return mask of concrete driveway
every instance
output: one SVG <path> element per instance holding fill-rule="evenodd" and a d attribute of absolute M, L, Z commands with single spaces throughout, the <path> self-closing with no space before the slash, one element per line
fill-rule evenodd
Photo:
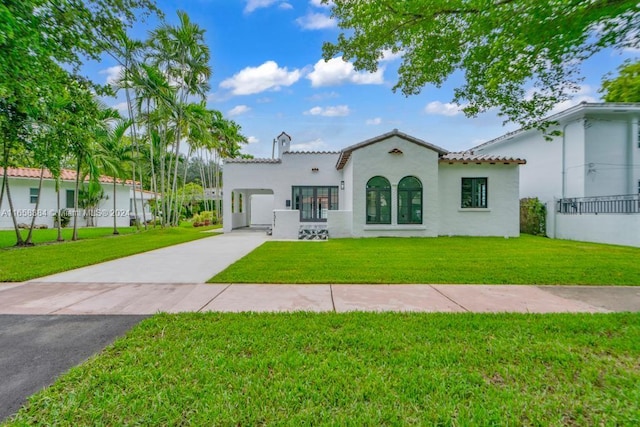
<path fill-rule="evenodd" d="M 251 231 L 247 230 L 218 235 L 122 258 L 115 260 L 45 277 L 33 280 L 39 282 L 51 282 L 84 283 L 92 282 L 109 283 L 203 283 L 224 269 L 256 248 L 269 238 L 264 231 Z"/>

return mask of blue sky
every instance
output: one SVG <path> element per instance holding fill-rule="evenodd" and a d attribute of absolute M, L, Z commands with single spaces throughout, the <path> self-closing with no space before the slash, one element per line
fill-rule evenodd
<path fill-rule="evenodd" d="M 329 19 L 329 9 L 316 0 L 157 0 L 168 22 L 173 24 L 177 22 L 176 10 L 186 11 L 192 20 L 206 30 L 205 37 L 211 51 L 212 79 L 207 105 L 239 123 L 250 142 L 243 150 L 257 157 L 270 157 L 272 140 L 283 131 L 292 136 L 292 150 L 337 150 L 389 131 L 395 128 L 451 151 L 464 150 L 518 128 L 512 124 L 503 126 L 501 118 L 491 111 L 473 119 L 465 117 L 451 102 L 454 88 L 460 83 L 459 76 L 454 76 L 440 88 L 426 86 L 420 95 L 408 97 L 390 90 L 397 80 L 398 58 L 388 57 L 376 74 L 354 72 L 352 65 L 336 58 L 326 64 L 322 58 L 321 48 L 324 41 L 335 41 L 339 33 L 335 23 Z M 614 70 L 624 59 L 637 56 L 637 52 L 613 53 L 607 50 L 590 59 L 583 67 L 583 86 L 572 102 L 557 106 L 556 112 L 582 101 L 600 101 L 598 90 L 603 75 Z M 86 72 L 98 82 L 106 82 L 117 70 L 117 63 L 106 57 L 101 63 L 87 64 Z M 157 23 L 150 22 L 136 26 L 131 35 L 142 39 Z M 123 98 L 105 99 L 108 105 L 122 107 Z"/>

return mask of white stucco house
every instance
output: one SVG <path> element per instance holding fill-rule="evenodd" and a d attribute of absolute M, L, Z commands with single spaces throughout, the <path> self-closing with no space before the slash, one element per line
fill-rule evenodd
<path fill-rule="evenodd" d="M 519 130 L 487 142 L 472 149 L 468 154 L 477 155 L 520 157 L 527 159 L 527 164 L 520 169 L 520 197 L 537 197 L 547 205 L 547 233 L 549 237 L 636 246 L 640 246 L 640 140 L 639 135 L 640 103 L 583 103 L 548 118 L 558 124 L 548 130 L 561 130 L 561 136 L 554 137 L 549 142 L 538 130 Z"/>
<path fill-rule="evenodd" d="M 50 228 L 54 227 L 54 215 L 57 211 L 57 194 L 55 190 L 55 182 L 48 170 L 44 170 L 42 189 L 38 192 L 40 169 L 32 168 L 8 168 L 7 172 L 17 223 L 30 224 L 34 213 L 36 217 L 36 224 Z M 106 176 L 100 176 L 100 183 L 104 192 L 104 196 L 96 210 L 94 217 L 94 226 L 108 227 L 113 225 L 113 219 L 115 214 L 117 226 L 121 227 L 130 225 L 130 215 L 133 211 L 133 182 L 129 180 L 116 183 L 116 205 L 114 210 L 113 197 L 113 178 Z M 72 210 L 74 206 L 76 172 L 72 170 L 61 170 L 60 197 L 60 208 Z M 5 192 L 0 208 L 0 229 L 13 228 L 13 224 L 7 198 Z M 141 201 L 139 189 L 136 198 L 140 210 L 144 206 L 148 213 L 148 200 L 152 197 L 152 193 L 145 192 L 145 202 Z M 84 212 L 80 211 L 78 226 L 85 226 Z M 0 184 L 3 176 L 3 170 L 0 166 Z M 37 211 L 34 209 L 39 199 Z"/>
<path fill-rule="evenodd" d="M 136 211 L 138 220 L 141 224 L 144 220 L 149 221 L 156 219 L 151 208 L 151 204 L 158 204 L 160 199 L 157 193 L 147 190 L 140 190 L 140 185 L 137 181 L 135 190 L 130 180 L 127 180 L 127 184 L 130 188 L 129 193 L 129 213 L 131 225 L 136 217 Z"/>
<path fill-rule="evenodd" d="M 290 151 L 291 137 L 284 132 L 277 137 L 277 157 L 266 159 L 225 159 L 224 164 L 223 195 L 224 231 L 255 225 L 269 226 L 275 238 L 294 239 L 326 233 L 331 237 L 422 236 L 457 235 L 482 236 L 519 236 L 519 166 L 526 163 L 522 158 L 454 153 L 394 129 L 390 132 L 333 152 L 302 152 Z"/>

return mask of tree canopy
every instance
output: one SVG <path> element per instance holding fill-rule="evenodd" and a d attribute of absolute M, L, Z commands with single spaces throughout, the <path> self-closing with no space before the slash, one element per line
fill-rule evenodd
<path fill-rule="evenodd" d="M 607 102 L 640 102 L 640 61 L 635 62 L 626 62 L 617 69 L 618 75 L 614 77 L 610 75 L 604 78 L 600 92 L 603 93 L 603 99 Z"/>
<path fill-rule="evenodd" d="M 605 48 L 637 48 L 640 44 L 637 31 L 640 25 L 640 9 L 636 0 L 407 0 L 400 2 L 393 0 L 367 1 L 333 0 L 332 16 L 343 30 L 335 43 L 324 43 L 323 54 L 326 61 L 338 55 L 352 62 L 357 70 L 376 71 L 387 54 L 399 54 L 402 58 L 394 91 L 399 90 L 407 96 L 418 94 L 428 83 L 440 87 L 457 70 L 464 72 L 464 83 L 455 89 L 453 101 L 462 106 L 469 117 L 496 107 L 506 119 L 528 126 L 535 123 L 556 104 L 567 99 L 578 89 L 580 81 L 580 65 L 588 58 Z"/>

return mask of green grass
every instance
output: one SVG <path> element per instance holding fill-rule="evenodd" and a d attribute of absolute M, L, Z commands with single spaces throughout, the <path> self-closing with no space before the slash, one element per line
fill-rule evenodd
<path fill-rule="evenodd" d="M 547 315 L 501 314 L 298 313 L 280 314 L 207 314 L 160 315 L 147 319 L 99 355 L 64 375 L 52 386 L 34 395 L 9 425 L 292 425 L 640 425 L 640 313 Z"/>
<path fill-rule="evenodd" d="M 81 235 L 92 237 L 73 242 L 69 241 L 60 243 L 38 245 L 31 247 L 18 248 L 14 247 L 0 249 L 0 282 L 12 282 L 23 281 L 123 257 L 126 256 L 211 236 L 211 233 L 203 233 L 202 231 L 213 228 L 174 227 L 163 229 L 159 228 L 141 232 L 115 236 L 109 233 L 109 229 L 81 229 Z M 55 231 L 53 230 L 38 230 L 42 231 Z"/>
<path fill-rule="evenodd" d="M 333 239 L 326 242 L 267 242 L 211 279 L 211 283 L 354 283 L 391 284 L 405 283 L 444 284 L 517 284 L 640 285 L 640 248 L 576 242 L 523 235 L 516 239 L 468 237 Z"/>
<path fill-rule="evenodd" d="M 82 227 L 78 229 L 78 234 L 80 239 L 91 239 L 113 235 L 113 227 L 106 227 L 86 228 Z M 57 229 L 40 229 L 34 230 L 32 239 L 34 244 L 47 243 L 54 243 L 57 239 Z M 14 230 L 0 230 L 0 248 L 5 248 L 15 246 L 16 242 L 16 235 Z M 137 231 L 136 227 L 119 227 L 118 230 L 121 235 L 130 234 Z M 73 232 L 73 228 L 65 228 L 61 230 L 64 240 L 70 240 Z M 24 240 L 28 234 L 28 230 L 21 230 L 21 234 Z"/>

